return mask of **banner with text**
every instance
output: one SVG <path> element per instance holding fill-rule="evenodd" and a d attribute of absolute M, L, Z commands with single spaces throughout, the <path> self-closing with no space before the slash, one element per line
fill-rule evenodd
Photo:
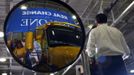
<path fill-rule="evenodd" d="M 32 30 L 32 31 L 35 30 L 36 27 L 43 25 L 49 22 L 67 22 L 73 24 L 74 24 L 74 19 L 73 21 L 72 15 L 68 14 L 68 13 L 57 10 L 46 8 L 28 8 L 27 10 L 23 10 L 18 8 L 14 10 L 11 14 L 8 20 L 6 30 L 8 32 L 26 32 Z"/>

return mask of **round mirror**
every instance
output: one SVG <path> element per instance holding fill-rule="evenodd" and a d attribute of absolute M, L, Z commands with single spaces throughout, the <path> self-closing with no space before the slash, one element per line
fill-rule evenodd
<path fill-rule="evenodd" d="M 74 62 L 78 57 L 79 56 L 84 45 L 84 40 L 85 36 L 84 29 L 83 25 L 79 17 L 75 12 L 73 9 L 63 2 L 59 1 L 47 0 L 31 0 L 29 1 L 23 1 L 18 4 L 11 10 L 6 19 L 4 28 L 5 40 L 7 46 L 15 60 L 22 65 L 27 68 L 38 72 L 55 72 L 60 70 L 68 66 Z"/>

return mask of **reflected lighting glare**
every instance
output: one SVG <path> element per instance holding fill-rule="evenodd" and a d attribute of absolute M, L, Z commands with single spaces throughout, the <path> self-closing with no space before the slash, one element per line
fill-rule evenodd
<path fill-rule="evenodd" d="M 6 62 L 6 58 L 0 58 L 0 62 Z"/>
<path fill-rule="evenodd" d="M 130 73 L 134 73 L 134 70 L 130 70 Z"/>
<path fill-rule="evenodd" d="M 22 5 L 21 8 L 23 10 L 27 10 L 28 7 L 26 5 Z"/>
<path fill-rule="evenodd" d="M 56 32 L 52 31 L 52 34 L 55 35 L 55 33 Z"/>
<path fill-rule="evenodd" d="M 0 31 L 0 37 L 4 37 L 4 33 Z"/>
<path fill-rule="evenodd" d="M 74 19 L 76 19 L 76 16 L 74 15 L 71 17 Z"/>
<path fill-rule="evenodd" d="M 2 75 L 7 75 L 7 73 L 2 73 Z"/>

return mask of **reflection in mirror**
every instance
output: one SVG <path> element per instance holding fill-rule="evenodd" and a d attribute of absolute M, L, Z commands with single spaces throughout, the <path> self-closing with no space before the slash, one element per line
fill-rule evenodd
<path fill-rule="evenodd" d="M 12 9 L 6 20 L 5 27 L 5 41 L 12 55 L 16 60 L 18 62 L 25 67 L 35 71 L 42 72 L 54 72 L 60 70 L 65 67 L 69 65 L 75 61 L 79 55 L 84 44 L 84 36 L 85 38 L 83 27 L 81 22 L 77 15 L 69 6 L 65 7 L 65 6 L 57 2 L 47 0 L 45 1 L 24 1 Z M 75 14 L 76 18 L 73 18 Z"/>

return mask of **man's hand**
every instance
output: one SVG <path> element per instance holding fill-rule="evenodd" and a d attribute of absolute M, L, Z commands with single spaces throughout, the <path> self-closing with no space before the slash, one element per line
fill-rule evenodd
<path fill-rule="evenodd" d="M 122 56 L 123 60 L 125 60 L 129 58 L 129 55 L 125 54 Z"/>

